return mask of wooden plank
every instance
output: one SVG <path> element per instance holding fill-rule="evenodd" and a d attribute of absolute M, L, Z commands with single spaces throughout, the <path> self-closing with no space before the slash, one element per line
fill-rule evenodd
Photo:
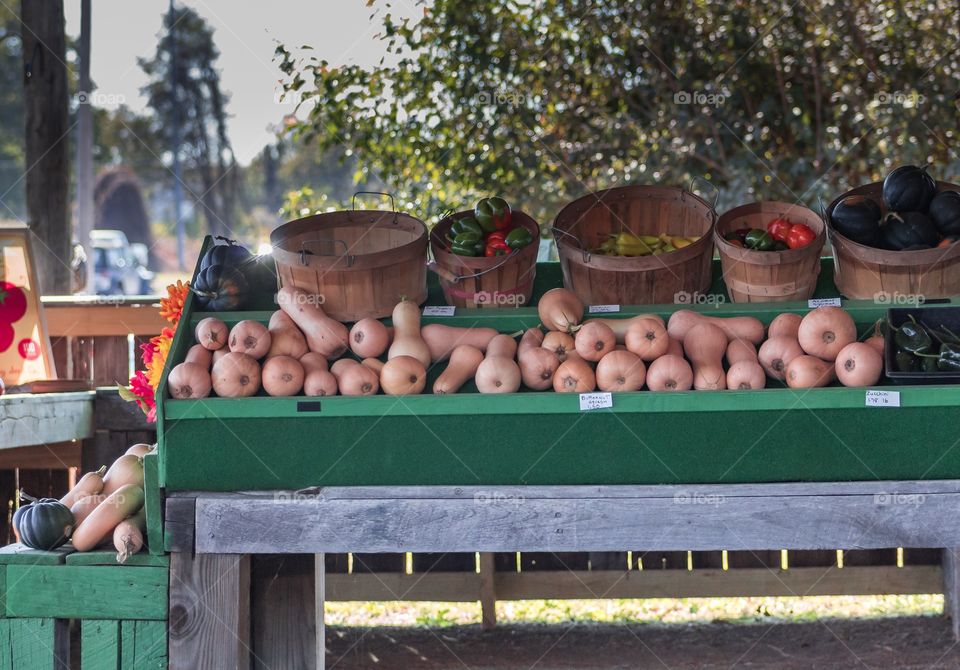
<path fill-rule="evenodd" d="M 6 614 L 11 617 L 31 617 L 55 615 L 59 618 L 130 619 L 147 619 L 162 620 L 167 618 L 167 600 L 168 572 L 165 568 L 147 567 L 130 568 L 115 566 L 44 566 L 8 565 L 7 570 L 7 591 Z"/>
<path fill-rule="evenodd" d="M 164 511 L 164 533 L 163 548 L 169 552 L 192 553 L 194 546 L 195 514 L 196 500 L 192 498 L 176 498 L 168 497 L 165 502 Z"/>
<path fill-rule="evenodd" d="M 81 442 L 76 440 L 66 442 L 46 444 L 5 449 L 0 449 L 0 469 L 62 469 L 72 467 L 80 467 L 81 461 Z"/>
<path fill-rule="evenodd" d="M 81 664 L 82 670 L 120 670 L 120 622 L 115 620 L 106 620 L 86 619 L 81 622 Z"/>
<path fill-rule="evenodd" d="M 770 548 L 804 549 L 922 547 L 952 542 L 960 545 L 960 518 L 954 513 L 960 503 L 960 494 L 925 494 L 921 503 L 896 505 L 879 504 L 873 495 L 829 496 L 724 497 L 722 505 L 676 504 L 673 500 L 658 498 L 621 498 L 592 500 L 528 499 L 521 505 L 476 504 L 471 500 L 446 500 L 442 504 L 430 499 L 333 500 L 238 498 L 198 498 L 196 510 L 196 552 L 203 553 L 308 553 L 322 550 L 380 552 L 403 551 L 598 551 L 623 549 L 642 537 L 648 550 L 672 551 Z"/>
<path fill-rule="evenodd" d="M 942 588 L 944 596 L 944 615 L 950 618 L 951 630 L 955 641 L 960 640 L 960 548 L 952 547 L 943 549 L 942 574 Z"/>
<path fill-rule="evenodd" d="M 67 621 L 50 618 L 23 618 L 0 620 L 3 631 L 0 636 L 8 643 L 0 647 L 0 668 L 8 668 L 12 670 L 69 670 L 70 665 L 69 652 L 69 629 Z"/>
<path fill-rule="evenodd" d="M 326 666 L 326 647 L 325 642 L 326 638 L 325 615 L 326 589 L 325 558 L 323 553 L 315 554 L 314 568 L 315 580 L 315 649 L 314 658 L 316 670 L 324 670 Z"/>
<path fill-rule="evenodd" d="M 20 543 L 0 547 L 0 565 L 43 565 L 50 566 L 63 564 L 66 556 L 74 551 L 69 544 L 52 551 L 44 551 L 31 549 Z"/>
<path fill-rule="evenodd" d="M 474 487 L 466 486 L 372 486 L 320 487 L 297 490 L 269 490 L 228 492 L 198 491 L 170 491 L 169 497 L 239 498 L 343 500 L 414 499 L 474 501 L 478 504 L 522 504 L 527 501 L 538 499 L 666 498 L 695 507 L 700 500 L 705 501 L 704 506 L 722 504 L 726 497 L 827 496 L 878 495 L 878 504 L 889 504 L 893 497 L 915 494 L 960 493 L 960 480 L 923 480 L 919 481 L 867 481 L 743 484 L 679 485 L 615 485 L 495 486 Z"/>
<path fill-rule="evenodd" d="M 144 413 L 134 403 L 123 400 L 120 396 L 115 386 L 111 384 L 110 386 L 96 389 L 94 410 L 95 416 L 95 424 L 97 428 L 112 431 L 144 431 L 155 436 L 157 426 L 147 423 Z M 153 439 L 143 440 L 152 443 L 157 440 Z"/>
<path fill-rule="evenodd" d="M 316 646 L 315 613 L 315 558 L 311 555 L 260 555 L 251 557 L 251 634 L 254 648 L 253 665 L 254 669 L 291 668 L 314 669 Z"/>
<path fill-rule="evenodd" d="M 72 393 L 30 394 L 15 394 L 0 396 L 0 434 L 4 437 L 0 443 L 0 449 L 47 444 L 51 444 L 93 437 L 93 392 L 70 392 Z"/>
<path fill-rule="evenodd" d="M 481 552 L 480 557 L 480 585 L 481 622 L 483 630 L 492 630 L 496 625 L 497 618 L 496 611 L 497 590 L 494 554 L 489 552 Z"/>
<path fill-rule="evenodd" d="M 102 550 L 104 551 L 75 552 L 67 555 L 65 561 L 67 565 L 88 566 L 118 566 L 116 558 L 116 551 L 112 550 Z M 165 568 L 169 567 L 169 557 L 165 555 L 153 555 L 142 551 L 131 556 L 123 563 L 123 567 L 158 567 Z"/>
<path fill-rule="evenodd" d="M 159 457 L 156 451 L 145 455 L 143 459 L 146 524 L 146 537 L 149 554 L 160 556 L 164 554 L 163 537 L 163 514 L 161 494 L 159 482 Z"/>
<path fill-rule="evenodd" d="M 121 660 L 121 670 L 167 670 L 167 625 L 165 621 L 144 621 L 126 620 L 120 622 L 122 635 Z"/>
<path fill-rule="evenodd" d="M 170 579 L 169 655 L 169 670 L 189 670 L 218 667 L 244 670 L 250 668 L 250 557 L 223 554 L 208 556 L 175 553 L 171 556 Z"/>
<path fill-rule="evenodd" d="M 499 601 L 525 599 L 634 598 L 729 597 L 767 596 L 862 595 L 937 593 L 941 591 L 941 575 L 938 566 L 908 566 L 903 568 L 874 566 L 851 568 L 797 568 L 785 570 L 762 568 L 747 568 L 726 571 L 710 569 L 689 571 L 684 570 L 509 572 L 498 572 L 496 596 Z M 480 598 L 480 575 L 476 573 L 437 573 L 426 575 L 388 575 L 381 579 L 376 575 L 327 575 L 327 601 L 392 601 L 401 593 L 406 601 L 475 602 Z"/>
<path fill-rule="evenodd" d="M 93 381 L 96 386 L 114 387 L 119 384 L 127 383 L 131 375 L 130 370 L 130 346 L 127 335 L 117 336 L 99 336 L 95 339 L 94 348 L 94 376 Z"/>
<path fill-rule="evenodd" d="M 81 335 L 89 337 L 112 336 L 125 336 L 129 334 L 152 336 L 159 334 L 163 327 L 170 325 L 159 314 L 159 302 L 155 299 L 136 298 L 131 304 L 120 298 L 99 296 L 98 301 L 81 302 L 71 297 L 73 304 L 48 297 L 42 299 L 49 333 L 51 337 L 77 336 Z"/>

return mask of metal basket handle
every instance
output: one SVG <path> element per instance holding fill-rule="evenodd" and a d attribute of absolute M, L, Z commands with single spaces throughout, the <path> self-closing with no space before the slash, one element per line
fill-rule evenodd
<path fill-rule="evenodd" d="M 581 250 L 584 263 L 589 263 L 592 254 L 589 250 L 585 248 L 579 239 L 575 235 L 551 225 L 549 229 L 554 236 L 555 241 L 557 233 L 570 238 L 575 242 L 577 248 Z"/>
<path fill-rule="evenodd" d="M 316 256 L 333 256 L 346 259 L 348 268 L 352 266 L 356 256 L 349 254 L 349 247 L 345 241 L 341 239 L 323 240 L 318 239 L 301 242 L 299 253 L 300 262 L 302 266 L 307 266 L 307 255 Z M 339 244 L 343 245 L 344 253 L 339 255 L 335 253 L 330 254 L 318 253 L 307 248 L 307 245 L 316 243 L 319 244 L 330 244 L 334 245 Z"/>
<path fill-rule="evenodd" d="M 348 217 L 352 217 L 352 214 L 357 211 L 356 206 L 357 195 L 377 195 L 389 198 L 391 205 L 391 210 L 393 213 L 393 218 L 392 223 L 396 224 L 398 220 L 398 213 L 396 208 L 394 196 L 387 192 L 362 190 L 354 193 L 351 200 L 351 209 L 348 214 Z"/>
<path fill-rule="evenodd" d="M 711 206 L 715 211 L 716 206 L 720 196 L 720 188 L 704 177 L 695 174 L 690 180 L 688 190 L 690 193 L 695 194 L 695 186 L 698 181 L 709 186 L 714 193 L 713 202 Z"/>

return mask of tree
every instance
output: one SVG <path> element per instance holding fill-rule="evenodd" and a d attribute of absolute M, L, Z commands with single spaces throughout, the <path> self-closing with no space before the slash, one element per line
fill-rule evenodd
<path fill-rule="evenodd" d="M 348 146 L 392 188 L 414 200 L 416 212 L 433 214 L 445 206 L 462 207 L 479 194 L 502 193 L 546 223 L 565 202 L 590 190 L 630 183 L 687 185 L 693 176 L 706 176 L 722 189 L 721 208 L 757 199 L 799 200 L 812 206 L 855 185 L 880 178 L 895 163 L 934 163 L 941 179 L 959 167 L 949 162 L 956 129 L 953 74 L 960 66 L 955 6 L 945 0 L 817 1 L 796 5 L 784 0 L 732 3 L 722 0 L 670 3 L 649 0 L 541 0 L 535 3 L 503 3 L 496 0 L 434 0 L 423 4 L 423 17 L 417 21 L 395 19 L 388 11 L 380 17 L 388 56 L 377 68 L 334 64 L 278 46 L 276 53 L 287 91 L 307 100 L 293 129 L 300 140 L 315 140 L 321 149 Z"/>
<path fill-rule="evenodd" d="M 181 148 L 186 188 L 204 215 L 209 233 L 215 235 L 227 234 L 232 225 L 236 200 L 237 175 L 234 170 L 235 161 L 226 126 L 226 105 L 229 95 L 221 90 L 219 72 L 215 66 L 220 53 L 215 45 L 212 28 L 192 8 L 176 8 L 173 13 L 164 15 L 164 27 L 153 59 L 139 59 L 140 66 L 150 78 L 150 83 L 142 89 L 153 112 L 153 132 L 163 139 L 166 147 L 173 145 L 172 131 L 178 124 L 181 129 Z M 176 53 L 176 61 L 172 60 L 171 53 Z"/>
<path fill-rule="evenodd" d="M 19 20 L 9 6 L 0 4 L 0 219 L 26 217 L 22 176 L 24 172 L 23 139 L 23 127 L 22 58 Z"/>

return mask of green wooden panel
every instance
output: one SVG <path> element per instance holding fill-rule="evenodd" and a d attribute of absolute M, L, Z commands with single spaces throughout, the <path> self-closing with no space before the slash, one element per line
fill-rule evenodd
<path fill-rule="evenodd" d="M 59 670 L 69 668 L 69 659 L 57 658 L 56 620 L 51 618 L 26 618 L 0 620 L 0 637 L 5 643 L 0 648 L 0 669 L 21 670 Z"/>
<path fill-rule="evenodd" d="M 165 670 L 167 666 L 167 629 L 166 622 L 160 621 L 135 621 L 130 620 L 121 622 L 122 639 L 121 658 L 121 670 Z"/>
<path fill-rule="evenodd" d="M 53 551 L 44 551 L 31 549 L 19 543 L 0 547 L 0 565 L 58 565 L 64 563 L 65 557 L 74 551 L 71 545 L 65 545 Z"/>
<path fill-rule="evenodd" d="M 163 541 L 163 524 L 160 487 L 159 480 L 159 457 L 157 453 L 151 452 L 144 457 L 144 480 L 146 519 L 146 533 L 147 547 L 150 554 L 157 556 L 164 554 Z"/>
<path fill-rule="evenodd" d="M 62 618 L 129 619 L 163 620 L 167 615 L 168 569 L 155 567 L 59 566 L 54 567 L 12 565 L 7 567 L 7 594 L 6 613 L 8 617 L 55 616 Z"/>
<path fill-rule="evenodd" d="M 112 620 L 98 620 L 88 619 L 82 621 L 81 638 L 81 670 L 120 670 L 120 622 Z"/>
<path fill-rule="evenodd" d="M 66 565 L 109 566 L 121 566 L 117 563 L 115 551 L 108 550 L 106 551 L 76 552 L 68 555 L 66 559 Z M 142 551 L 139 553 L 131 556 L 123 563 L 121 567 L 167 567 L 170 559 L 165 555 L 153 555 Z"/>

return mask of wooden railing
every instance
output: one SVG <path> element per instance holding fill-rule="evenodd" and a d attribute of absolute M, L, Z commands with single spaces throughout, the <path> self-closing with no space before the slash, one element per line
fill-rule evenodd
<path fill-rule="evenodd" d="M 492 624 L 495 600 L 530 599 L 688 597 L 709 596 L 933 593 L 941 590 L 941 549 L 831 551 L 643 552 L 643 539 L 639 537 L 632 551 L 547 554 L 327 554 L 327 600 L 405 600 L 482 601 L 485 623 Z M 139 345 L 168 325 L 158 314 L 158 299 L 152 296 L 116 299 L 57 297 L 43 300 L 58 371 L 61 377 L 87 379 L 100 386 L 112 387 L 128 378 L 132 368 L 139 366 Z M 94 437 L 59 453 L 72 453 L 70 464 L 88 471 L 110 461 L 134 442 L 152 442 L 156 435 L 133 404 L 122 402 L 114 392 L 105 389 L 97 394 Z M 253 601 L 294 594 L 312 593 L 312 556 L 256 556 L 251 563 Z M 41 458 L 16 462 L 16 454 L 6 454 L 0 463 L 0 475 L 0 495 L 11 510 L 15 486 L 23 486 L 36 494 L 60 496 L 68 489 L 68 473 Z M 11 540 L 5 524 L 0 524 L 0 539 Z"/>

